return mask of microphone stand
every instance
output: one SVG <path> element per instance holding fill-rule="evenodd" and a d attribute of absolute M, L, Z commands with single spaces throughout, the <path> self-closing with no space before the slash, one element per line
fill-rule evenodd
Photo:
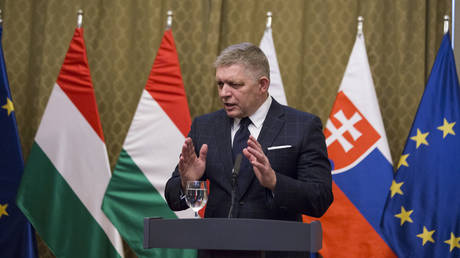
<path fill-rule="evenodd" d="M 232 185 L 231 200 L 231 204 L 228 215 L 228 218 L 232 218 L 233 216 L 232 214 L 236 197 L 237 180 L 241 164 L 242 156 L 241 152 L 240 155 L 239 153 L 235 159 L 234 169 L 233 167 L 232 172 Z"/>

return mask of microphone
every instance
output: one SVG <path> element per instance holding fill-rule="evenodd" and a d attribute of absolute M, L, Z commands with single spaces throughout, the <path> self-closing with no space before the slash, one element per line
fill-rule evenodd
<path fill-rule="evenodd" d="M 236 179 L 238 177 L 240 168 L 241 167 L 242 155 L 240 152 L 236 157 L 235 160 L 234 166 L 232 170 L 232 179 Z"/>
<path fill-rule="evenodd" d="M 237 154 L 237 155 L 235 159 L 234 166 L 232 170 L 232 185 L 231 200 L 231 204 L 230 209 L 228 214 L 228 218 L 232 218 L 232 211 L 234 206 L 235 198 L 235 194 L 237 182 L 237 177 L 238 177 L 241 165 L 242 158 L 242 154 L 241 153 Z"/>

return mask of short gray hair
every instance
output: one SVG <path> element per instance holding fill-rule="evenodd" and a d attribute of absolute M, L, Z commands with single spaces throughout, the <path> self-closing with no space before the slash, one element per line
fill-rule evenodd
<path fill-rule="evenodd" d="M 251 43 L 247 42 L 243 42 L 238 44 L 232 45 L 224 49 L 216 59 L 214 64 L 215 68 L 229 66 L 236 64 L 242 64 L 253 73 L 256 78 L 253 79 L 258 79 L 263 76 L 266 76 L 270 80 L 270 71 L 269 64 L 267 58 L 261 49 L 255 45 Z"/>

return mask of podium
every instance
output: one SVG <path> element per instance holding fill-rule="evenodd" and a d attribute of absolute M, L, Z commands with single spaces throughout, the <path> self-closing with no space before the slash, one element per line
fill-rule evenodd
<path fill-rule="evenodd" d="M 281 251 L 318 252 L 322 247 L 322 230 L 320 222 L 316 221 L 309 224 L 300 222 L 273 220 L 249 219 L 208 218 L 204 219 L 176 219 L 144 218 L 144 240 L 143 244 L 144 248 L 173 248 L 196 249 L 229 250 L 254 251 Z"/>

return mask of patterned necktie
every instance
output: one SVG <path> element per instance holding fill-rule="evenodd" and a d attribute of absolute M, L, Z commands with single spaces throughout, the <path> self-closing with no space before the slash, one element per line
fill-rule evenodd
<path fill-rule="evenodd" d="M 247 147 L 247 142 L 250 135 L 250 133 L 248 129 L 248 127 L 251 122 L 251 121 L 247 116 L 240 121 L 240 127 L 238 131 L 236 133 L 234 137 L 232 150 L 233 158 L 233 162 L 235 162 L 235 160 L 236 156 L 240 153 L 242 153 L 242 150 Z M 248 159 L 244 158 L 243 157 L 243 162 Z"/>

